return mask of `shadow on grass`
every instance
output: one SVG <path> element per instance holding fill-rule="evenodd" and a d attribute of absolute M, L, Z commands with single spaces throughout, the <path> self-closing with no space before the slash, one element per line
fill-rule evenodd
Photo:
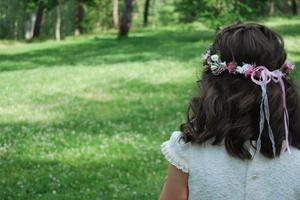
<path fill-rule="evenodd" d="M 176 60 L 181 61 L 185 61 L 195 57 L 191 52 L 197 52 L 200 56 L 199 46 L 202 45 L 192 46 L 188 44 L 198 42 L 209 40 L 212 40 L 214 35 L 209 31 L 201 31 L 203 32 L 183 33 L 179 33 L 169 32 L 163 33 L 153 36 L 147 36 L 122 39 L 101 39 L 87 40 L 71 44 L 44 49 L 34 50 L 23 53 L 9 55 L 11 54 L 4 54 L 0 55 L 1 59 L 0 71 L 21 70 L 32 69 L 40 67 L 79 66 L 98 66 L 102 64 L 108 65 L 111 64 L 117 64 L 127 62 L 144 62 L 154 60 L 159 61 L 167 58 L 171 56 Z"/>
<path fill-rule="evenodd" d="M 153 199 L 153 194 L 159 194 L 160 190 L 163 185 L 163 178 L 153 176 L 136 160 L 140 159 L 135 155 L 126 160 L 118 158 L 113 161 L 105 161 L 101 160 L 90 162 L 66 162 L 62 160 L 34 159 L 26 157 L 22 159 L 14 159 L 12 163 L 9 159 L 3 158 L 3 164 L 12 170 L 6 172 L 5 176 L 2 176 L 2 181 L 5 180 L 5 184 L 0 186 L 0 197 L 6 199 L 68 199 L 72 200 L 85 199 L 103 200 L 116 198 L 116 194 L 121 199 Z M 157 164 L 153 169 L 160 173 L 161 168 Z M 143 177 L 139 176 L 144 173 Z M 3 190 L 6 193 L 3 195 Z M 156 195 L 154 199 L 158 198 Z M 10 177 L 8 180 L 6 177 Z M 156 187 L 160 185 L 161 187 Z"/>

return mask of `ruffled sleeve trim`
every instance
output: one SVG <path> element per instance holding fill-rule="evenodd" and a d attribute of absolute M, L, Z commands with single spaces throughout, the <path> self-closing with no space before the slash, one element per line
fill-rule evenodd
<path fill-rule="evenodd" d="M 178 139 L 179 140 L 178 136 L 174 141 L 174 134 L 175 136 L 174 132 L 170 140 L 171 141 L 167 141 L 162 144 L 161 147 L 162 152 L 167 160 L 173 165 L 177 168 L 183 171 L 183 172 L 188 173 L 189 171 L 189 163 L 184 158 L 180 158 L 179 155 L 184 155 L 188 157 L 188 145 L 180 141 L 179 143 Z M 177 152 L 177 151 L 181 151 L 182 152 Z M 176 152 L 174 150 L 175 148 Z"/>

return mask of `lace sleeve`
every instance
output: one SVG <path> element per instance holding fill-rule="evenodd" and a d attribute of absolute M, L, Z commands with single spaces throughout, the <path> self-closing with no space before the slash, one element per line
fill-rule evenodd
<path fill-rule="evenodd" d="M 190 143 L 186 143 L 182 140 L 178 140 L 180 139 L 181 132 L 178 131 L 173 133 L 169 141 L 164 142 L 161 146 L 161 148 L 162 152 L 167 160 L 173 165 L 184 172 L 187 173 L 189 172 L 189 151 Z"/>

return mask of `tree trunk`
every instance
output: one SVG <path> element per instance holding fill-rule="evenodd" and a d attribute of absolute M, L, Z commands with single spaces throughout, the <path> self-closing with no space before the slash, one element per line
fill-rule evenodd
<path fill-rule="evenodd" d="M 156 16 L 153 16 L 152 26 L 152 30 L 155 31 L 157 27 L 156 26 Z"/>
<path fill-rule="evenodd" d="M 60 34 L 61 18 L 61 0 L 59 0 L 57 8 L 57 14 L 56 29 L 56 41 L 60 41 Z"/>
<path fill-rule="evenodd" d="M 274 2 L 272 1 L 270 3 L 270 7 L 269 14 L 271 17 L 274 13 Z"/>
<path fill-rule="evenodd" d="M 297 7 L 296 0 L 292 0 L 292 11 L 293 15 L 296 15 L 297 13 Z"/>
<path fill-rule="evenodd" d="M 31 14 L 31 18 L 30 31 L 30 38 L 34 37 L 33 36 L 34 29 L 36 20 L 37 14 L 36 10 L 33 10 Z"/>
<path fill-rule="evenodd" d="M 148 19 L 149 5 L 150 0 L 146 0 L 144 10 L 144 26 L 145 28 L 148 24 Z"/>
<path fill-rule="evenodd" d="M 239 14 L 238 5 L 238 0 L 235 0 L 234 6 L 235 14 L 238 15 Z"/>
<path fill-rule="evenodd" d="M 132 12 L 137 0 L 124 0 L 124 4 L 123 8 L 121 21 L 119 29 L 118 37 L 127 36 L 128 36 L 128 33 L 131 26 L 132 16 Z"/>
<path fill-rule="evenodd" d="M 285 15 L 288 11 L 288 0 L 285 0 L 284 9 L 284 10 Z"/>
<path fill-rule="evenodd" d="M 25 12 L 24 17 L 24 27 L 25 39 L 27 40 L 31 39 L 31 37 L 30 24 L 29 13 L 25 10 L 27 10 L 27 1 L 25 1 L 24 4 L 24 8 Z"/>
<path fill-rule="evenodd" d="M 113 7 L 113 16 L 114 26 L 117 30 L 119 27 L 119 23 L 118 8 L 118 0 L 114 0 Z"/>
<path fill-rule="evenodd" d="M 30 13 L 26 12 L 25 11 L 24 22 L 25 20 L 24 25 L 25 39 L 27 40 L 31 39 L 30 25 L 29 14 Z"/>
<path fill-rule="evenodd" d="M 39 4 L 39 6 L 36 19 L 33 33 L 33 38 L 38 37 L 39 37 L 40 33 L 41 24 L 43 15 L 43 11 L 44 7 L 43 5 L 44 3 L 42 0 Z"/>
<path fill-rule="evenodd" d="M 153 16 L 152 19 L 153 17 L 152 24 L 152 30 L 155 31 L 156 29 L 156 0 L 153 0 L 152 5 L 152 12 Z"/>
<path fill-rule="evenodd" d="M 84 4 L 82 3 L 78 3 L 78 1 L 75 1 L 75 33 L 73 33 L 77 36 L 81 34 L 82 32 L 83 34 L 83 28 L 82 24 L 84 15 L 84 7 L 83 9 Z"/>
<path fill-rule="evenodd" d="M 18 38 L 18 23 L 16 20 L 14 23 L 14 40 L 17 40 Z"/>

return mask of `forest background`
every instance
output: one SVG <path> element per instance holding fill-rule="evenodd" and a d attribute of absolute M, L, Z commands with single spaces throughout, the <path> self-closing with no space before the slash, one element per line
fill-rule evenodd
<path fill-rule="evenodd" d="M 139 199 L 143 200 L 158 199 L 165 179 L 168 165 L 160 150 L 160 144 L 169 139 L 172 132 L 178 130 L 178 126 L 185 121 L 186 108 L 191 97 L 197 95 L 196 83 L 202 70 L 201 54 L 207 50 L 213 41 L 215 33 L 221 28 L 237 21 L 254 21 L 264 24 L 280 33 L 284 38 L 289 60 L 297 65 L 291 74 L 299 87 L 300 67 L 300 18 L 298 14 L 300 0 L 265 1 L 229 0 L 98 0 L 22 0 L 0 0 L 0 200 L 15 199 L 89 199 L 109 200 L 118 199 L 126 200 Z"/>
<path fill-rule="evenodd" d="M 55 38 L 59 39 L 71 35 L 78 35 L 82 33 L 101 32 L 113 29 L 119 29 L 118 36 L 127 36 L 130 27 L 138 28 L 152 26 L 153 31 L 158 27 L 162 27 L 182 23 L 189 23 L 199 21 L 208 27 L 217 30 L 223 25 L 238 21 L 252 20 L 259 17 L 267 17 L 275 15 L 290 14 L 296 15 L 298 11 L 299 0 L 279 0 L 275 1 L 265 0 L 150 0 L 79 0 L 0 0 L 0 39 L 19 40 L 37 38 Z"/>

